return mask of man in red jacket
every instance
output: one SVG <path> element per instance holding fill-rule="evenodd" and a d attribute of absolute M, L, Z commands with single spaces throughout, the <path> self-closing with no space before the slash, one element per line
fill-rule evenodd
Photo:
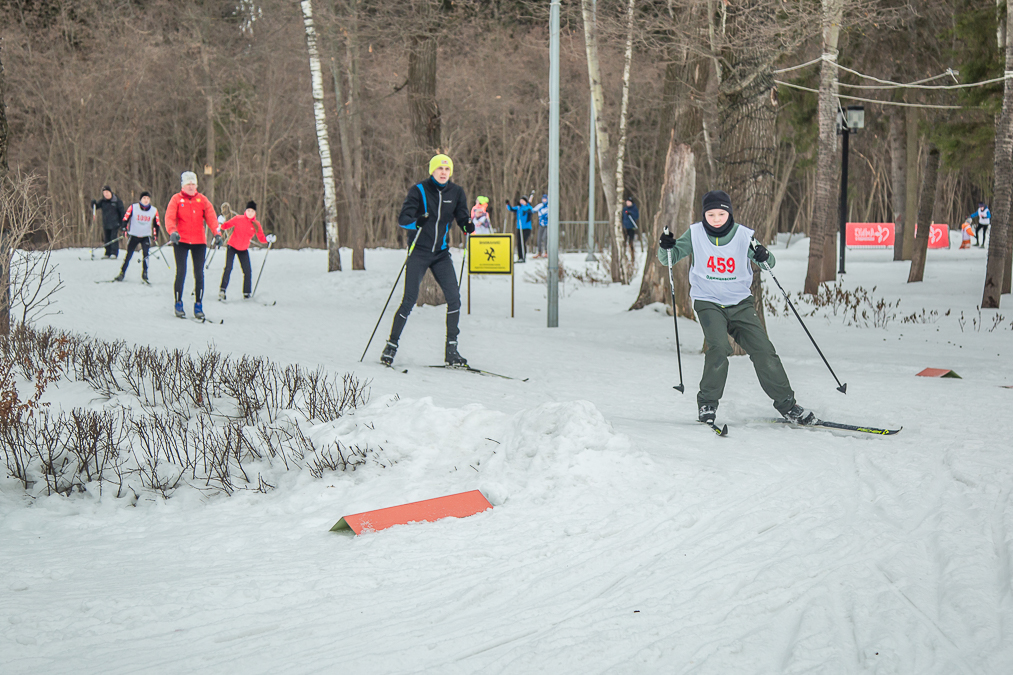
<path fill-rule="evenodd" d="M 194 269 L 195 294 L 194 317 L 203 321 L 202 300 L 204 289 L 204 264 L 207 248 L 205 226 L 213 233 L 215 246 L 220 246 L 222 241 L 215 212 L 212 204 L 205 196 L 197 191 L 197 178 L 194 172 L 186 171 L 181 174 L 181 191 L 172 197 L 165 211 L 165 225 L 174 249 L 176 263 L 175 294 L 175 315 L 185 319 L 182 299 L 187 263 L 187 254 L 191 257 Z"/>
<path fill-rule="evenodd" d="M 254 234 L 262 245 L 276 240 L 274 234 L 265 236 L 262 226 L 256 219 L 256 204 L 252 200 L 247 203 L 244 215 L 237 215 L 220 226 L 222 231 L 233 229 L 232 234 L 228 241 L 226 261 L 220 287 L 219 298 L 222 302 L 226 300 L 226 291 L 233 267 L 234 259 L 238 256 L 243 273 L 243 298 L 251 297 L 252 273 L 248 249 Z"/>

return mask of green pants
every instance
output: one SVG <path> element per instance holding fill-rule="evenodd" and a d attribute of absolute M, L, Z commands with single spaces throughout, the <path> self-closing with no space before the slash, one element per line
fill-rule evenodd
<path fill-rule="evenodd" d="M 756 314 L 753 297 L 749 297 L 734 306 L 722 306 L 711 302 L 698 300 L 694 302 L 694 307 L 705 336 L 707 348 L 703 373 L 697 398 L 698 406 L 710 405 L 716 408 L 724 390 L 728 371 L 728 358 L 732 353 L 732 347 L 727 338 L 729 334 L 748 353 L 762 389 L 772 399 L 774 407 L 783 414 L 795 404 L 794 394 L 782 364 Z"/>

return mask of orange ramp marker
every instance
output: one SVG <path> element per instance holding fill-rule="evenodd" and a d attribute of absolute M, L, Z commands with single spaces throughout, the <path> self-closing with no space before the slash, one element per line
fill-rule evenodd
<path fill-rule="evenodd" d="M 963 379 L 954 371 L 949 369 L 931 368 L 925 368 L 925 369 L 916 374 L 916 376 L 927 377 L 937 377 L 948 378 Z"/>
<path fill-rule="evenodd" d="M 366 532 L 378 531 L 397 525 L 419 522 L 432 522 L 449 517 L 463 518 L 494 508 L 478 489 L 452 495 L 366 512 L 344 516 L 331 528 L 332 532 L 351 529 L 356 535 Z"/>

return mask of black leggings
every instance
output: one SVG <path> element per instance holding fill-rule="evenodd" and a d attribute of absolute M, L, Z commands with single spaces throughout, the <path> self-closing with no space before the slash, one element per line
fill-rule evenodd
<path fill-rule="evenodd" d="M 526 259 L 526 255 L 527 241 L 531 233 L 531 229 L 518 230 L 518 241 L 517 239 L 518 247 L 518 259 L 522 261 Z"/>
<path fill-rule="evenodd" d="M 143 271 L 146 273 L 148 268 L 148 260 L 150 245 L 150 241 L 149 237 L 139 237 L 131 235 L 126 247 L 126 256 L 121 271 L 125 273 L 134 252 L 138 245 L 141 247 L 143 255 L 142 262 Z"/>
<path fill-rule="evenodd" d="M 433 252 L 415 250 L 407 259 L 403 300 L 395 316 L 390 337 L 391 342 L 397 343 L 409 315 L 417 300 L 421 282 L 426 272 L 431 269 L 447 300 L 447 342 L 456 341 L 459 333 L 459 323 L 461 303 L 457 275 L 449 250 Z"/>
<path fill-rule="evenodd" d="M 195 302 L 202 302 L 204 287 L 204 263 L 207 248 L 205 244 L 190 244 L 178 243 L 173 246 L 176 264 L 176 273 L 174 289 L 176 302 L 182 302 L 182 296 L 187 269 L 187 258 L 188 252 L 192 260 L 194 268 L 195 296 Z"/>
<path fill-rule="evenodd" d="M 233 268 L 234 258 L 238 257 L 243 273 L 243 291 L 244 297 L 248 297 L 251 293 L 252 281 L 252 275 L 249 250 L 238 250 L 228 245 L 225 265 L 220 287 L 222 291 L 226 291 Z"/>

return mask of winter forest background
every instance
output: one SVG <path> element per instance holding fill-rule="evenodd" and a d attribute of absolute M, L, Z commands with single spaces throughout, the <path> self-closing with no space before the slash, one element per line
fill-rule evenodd
<path fill-rule="evenodd" d="M 423 162 L 439 148 L 454 157 L 456 180 L 470 196 L 488 195 L 496 228 L 505 226 L 504 200 L 545 191 L 548 102 L 548 2 L 481 0 L 198 1 L 2 0 L 0 10 L 9 145 L 6 164 L 20 175 L 35 173 L 52 219 L 45 237 L 61 246 L 96 245 L 90 202 L 107 183 L 128 203 L 147 189 L 163 211 L 183 169 L 198 171 L 202 190 L 216 205 L 257 200 L 262 220 L 284 247 L 328 246 L 303 14 L 309 3 L 317 32 L 339 209 L 339 243 L 355 249 L 354 268 L 363 267 L 363 248 L 398 245 L 397 212 L 406 189 L 423 175 Z M 817 91 L 835 89 L 843 95 L 907 105 L 891 106 L 865 102 L 865 129 L 852 137 L 848 220 L 907 224 L 895 257 L 910 260 L 920 201 L 927 218 L 956 227 L 980 200 L 991 203 L 994 178 L 993 145 L 1002 102 L 1006 5 L 988 0 L 752 0 L 726 3 L 716 0 L 562 2 L 560 220 L 587 219 L 590 59 L 585 27 L 592 24 L 602 80 L 603 125 L 612 143 L 600 157 L 597 220 L 609 220 L 616 161 L 627 40 L 631 49 L 623 181 L 649 227 L 659 207 L 670 140 L 692 149 L 696 195 L 720 186 L 732 194 L 738 217 L 769 239 L 779 231 L 813 236 L 806 292 L 834 277 L 833 233 L 838 225 L 839 137 L 821 127 Z M 584 225 L 562 225 L 561 248 L 574 251 L 586 245 Z M 611 228 L 598 226 L 597 246 L 610 249 Z M 997 79 L 989 85 L 954 89 L 932 87 Z M 823 54 L 836 54 L 840 69 L 822 66 Z M 613 280 L 629 281 L 629 273 L 613 268 Z M 1003 208 L 992 234 L 1004 234 Z M 820 128 L 827 158 L 820 171 Z M 895 87 L 891 83 L 921 82 L 921 88 Z M 831 121 L 836 109 L 826 106 L 821 115 Z M 823 270 L 813 267 L 822 251 Z"/>

